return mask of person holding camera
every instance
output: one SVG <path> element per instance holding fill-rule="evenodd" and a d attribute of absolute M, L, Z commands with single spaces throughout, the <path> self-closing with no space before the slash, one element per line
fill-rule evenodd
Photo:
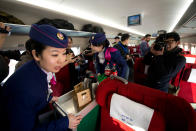
<path fill-rule="evenodd" d="M 120 39 L 120 38 L 121 37 L 117 36 L 113 39 L 115 39 L 115 42 L 112 43 L 112 47 L 113 47 L 117 44 L 119 43 Z"/>
<path fill-rule="evenodd" d="M 9 65 L 8 67 L 9 61 L 8 63 L 5 57 L 5 56 L 0 55 L 0 83 L 8 76 L 9 72 Z M 4 23 L 0 22 L 0 48 L 1 48 L 6 38 L 7 37 L 10 30 L 10 27 L 9 26 L 5 26 Z"/>
<path fill-rule="evenodd" d="M 178 72 L 185 66 L 186 60 L 184 56 L 180 55 L 182 49 L 177 46 L 180 44 L 180 38 L 179 34 L 175 32 L 170 32 L 172 33 L 163 34 L 156 38 L 155 42 L 152 45 L 149 53 L 147 53 L 144 57 L 144 63 L 147 65 L 149 65 L 149 67 L 147 75 L 147 80 L 145 84 L 150 87 L 156 89 L 160 90 L 164 92 L 168 92 L 169 86 L 169 81 L 174 77 L 175 77 Z"/>

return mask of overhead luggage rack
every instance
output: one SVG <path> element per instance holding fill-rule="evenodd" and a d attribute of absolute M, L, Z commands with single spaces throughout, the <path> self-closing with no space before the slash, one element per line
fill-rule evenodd
<path fill-rule="evenodd" d="M 11 34 L 18 35 L 28 35 L 30 31 L 31 25 L 25 25 L 13 24 L 8 23 L 4 24 L 11 27 Z M 64 33 L 68 36 L 72 36 L 85 37 L 89 37 L 93 35 L 94 33 L 95 35 L 95 33 L 80 31 L 69 30 L 63 29 L 59 29 L 60 31 Z"/>
<path fill-rule="evenodd" d="M 5 23 L 6 26 L 10 26 L 11 28 L 11 34 L 18 35 L 28 35 L 30 31 L 31 25 L 23 25 L 17 24 Z M 81 31 L 69 30 L 63 29 L 59 29 L 60 31 L 64 33 L 68 36 L 79 37 L 89 37 L 97 33 L 87 32 Z M 107 38 L 113 38 L 116 36 L 110 35 L 106 35 Z"/>

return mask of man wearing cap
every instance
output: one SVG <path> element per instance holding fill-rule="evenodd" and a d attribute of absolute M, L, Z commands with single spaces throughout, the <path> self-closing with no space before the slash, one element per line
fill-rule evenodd
<path fill-rule="evenodd" d="M 116 40 L 114 41 L 116 42 L 112 43 L 112 47 L 114 47 L 117 43 L 118 45 L 119 40 L 120 42 L 120 37 L 116 36 L 114 39 Z"/>
<path fill-rule="evenodd" d="M 6 131 L 31 131 L 35 130 L 44 131 L 65 131 L 69 128 L 72 129 L 76 128 L 82 118 L 80 116 L 76 116 L 69 114 L 65 117 L 62 117 L 56 120 L 50 120 L 43 122 L 39 122 L 39 116 L 40 114 L 48 104 L 50 102 L 59 100 L 51 95 L 52 91 L 50 85 L 51 74 L 59 71 L 63 67 L 66 57 L 66 49 L 68 42 L 67 36 L 59 31 L 55 28 L 51 26 L 47 25 L 38 25 L 34 24 L 31 28 L 30 33 L 30 42 L 32 46 L 32 52 L 33 60 L 25 64 L 20 68 L 7 80 L 2 89 L 2 93 L 0 97 L 2 101 L 2 105 L 0 109 L 1 121 L 2 126 L 0 126 L 1 130 Z"/>
<path fill-rule="evenodd" d="M 105 34 L 98 33 L 90 38 L 91 47 L 94 52 L 97 52 L 94 54 L 95 56 L 96 61 L 95 62 L 96 72 L 99 76 L 99 74 L 104 74 L 105 67 L 109 61 L 110 69 L 112 69 L 112 68 L 115 63 L 117 68 L 118 74 L 118 76 L 125 78 L 128 66 L 126 62 L 123 58 L 118 50 L 114 48 L 110 47 L 108 47 L 110 43 L 109 42 L 106 38 Z"/>

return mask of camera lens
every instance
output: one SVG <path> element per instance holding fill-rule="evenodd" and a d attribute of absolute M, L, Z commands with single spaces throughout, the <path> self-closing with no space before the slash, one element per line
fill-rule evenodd
<path fill-rule="evenodd" d="M 156 44 L 155 42 L 154 48 L 153 46 L 154 50 L 158 51 L 161 51 L 165 45 L 165 43 L 163 42 L 157 42 Z"/>

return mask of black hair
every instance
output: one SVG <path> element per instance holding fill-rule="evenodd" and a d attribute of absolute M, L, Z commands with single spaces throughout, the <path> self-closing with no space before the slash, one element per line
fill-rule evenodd
<path fill-rule="evenodd" d="M 32 50 L 35 50 L 36 54 L 36 56 L 41 55 L 43 51 L 46 47 L 47 46 L 43 44 L 32 39 L 29 39 L 28 42 L 31 46 L 31 56 L 32 54 Z"/>
<path fill-rule="evenodd" d="M 103 45 L 103 47 L 109 47 L 110 43 L 107 39 L 105 41 L 100 43 L 94 46 L 100 47 L 99 46 Z"/>
<path fill-rule="evenodd" d="M 113 39 L 119 39 L 121 38 L 117 36 Z"/>
<path fill-rule="evenodd" d="M 73 41 L 71 36 L 67 36 L 69 37 L 67 38 L 71 40 L 71 43 Z"/>
<path fill-rule="evenodd" d="M 176 41 L 180 41 L 180 37 L 178 33 L 174 32 L 169 32 L 171 33 L 167 33 L 166 38 L 167 39 L 172 38 Z"/>
<path fill-rule="evenodd" d="M 146 33 L 145 38 L 150 37 L 152 36 L 149 34 L 147 34 Z"/>
<path fill-rule="evenodd" d="M 121 41 L 124 41 L 130 38 L 130 35 L 128 34 L 123 34 L 121 38 Z"/>
<path fill-rule="evenodd" d="M 32 47 L 30 39 L 26 41 L 25 45 L 25 49 L 30 52 L 32 51 Z"/>

